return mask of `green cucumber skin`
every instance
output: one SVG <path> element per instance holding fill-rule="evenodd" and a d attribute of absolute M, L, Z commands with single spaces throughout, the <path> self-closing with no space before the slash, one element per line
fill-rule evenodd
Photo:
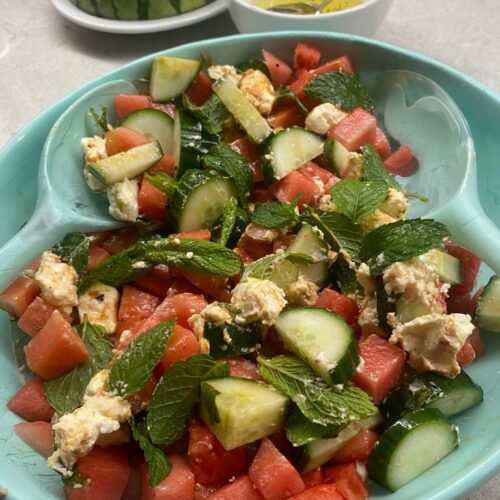
<path fill-rule="evenodd" d="M 93 1 L 91 0 L 72 0 L 72 2 L 85 12 L 92 15 L 96 15 L 97 13 L 95 9 L 95 5 Z"/>
<path fill-rule="evenodd" d="M 500 276 L 492 276 L 481 294 L 479 298 L 474 317 L 474 322 L 480 329 L 495 333 L 500 333 Z"/>
<path fill-rule="evenodd" d="M 139 0 L 113 0 L 113 3 L 118 19 L 123 20 L 138 20 L 140 17 Z"/>
<path fill-rule="evenodd" d="M 200 151 L 199 146 L 202 142 L 202 124 L 184 110 L 178 110 L 176 120 L 180 120 L 180 135 L 179 139 L 180 145 L 180 150 L 176 176 L 179 179 L 186 172 L 191 169 L 200 167 L 200 156 L 208 151 Z"/>
<path fill-rule="evenodd" d="M 210 343 L 210 355 L 216 359 L 222 358 L 230 356 L 245 355 L 255 350 L 257 345 L 261 339 L 261 325 L 257 322 L 241 324 L 236 323 L 226 324 L 219 326 L 210 321 L 206 321 L 204 329 L 204 338 Z M 224 332 L 230 337 L 231 342 L 227 344 L 224 340 Z"/>
<path fill-rule="evenodd" d="M 371 453 L 366 464 L 369 477 L 377 483 L 385 487 L 391 491 L 395 491 L 404 485 L 397 485 L 392 482 L 389 477 L 389 469 L 391 466 L 391 458 L 399 446 L 402 445 L 405 437 L 422 426 L 432 425 L 436 427 L 441 427 L 443 431 L 450 432 L 453 436 L 452 451 L 458 447 L 459 443 L 457 428 L 447 420 L 440 411 L 432 408 L 425 408 L 407 414 L 384 431 Z M 441 457 L 427 468 L 431 467 L 447 456 L 448 452 L 445 456 Z M 417 454 L 419 454 L 419 450 L 412 449 Z M 404 466 L 398 463 L 399 468 Z"/>

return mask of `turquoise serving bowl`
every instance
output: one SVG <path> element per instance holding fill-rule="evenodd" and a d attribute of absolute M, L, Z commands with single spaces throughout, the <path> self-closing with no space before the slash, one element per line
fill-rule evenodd
<path fill-rule="evenodd" d="M 195 59 L 205 52 L 217 63 L 234 64 L 255 56 L 263 47 L 283 58 L 289 57 L 297 41 L 306 41 L 321 49 L 325 57 L 347 54 L 351 56 L 362 77 L 368 77 L 377 72 L 392 69 L 405 69 L 423 74 L 442 86 L 458 104 L 469 123 L 475 143 L 478 169 L 478 189 L 482 206 L 491 219 L 500 227 L 500 174 L 497 169 L 500 158 L 500 96 L 484 86 L 451 68 L 418 54 L 376 41 L 348 35 L 304 32 L 282 32 L 254 35 L 242 35 L 199 42 L 167 50 L 164 54 Z M 500 372 L 496 358 L 500 353 L 500 335 L 485 333 L 486 355 L 466 370 L 485 391 L 484 403 L 454 419 L 461 431 L 461 445 L 459 449 L 419 478 L 392 494 L 375 485 L 370 485 L 371 499 L 445 499 L 462 498 L 500 470 Z M 38 162 L 44 142 L 51 127 L 61 113 L 74 101 L 97 84 L 120 78 L 133 80 L 149 75 L 153 54 L 130 63 L 83 86 L 41 114 L 14 136 L 0 152 L 0 245 L 8 240 L 28 219 L 35 206 Z M 42 458 L 36 455 L 13 434 L 13 425 L 21 420 L 6 409 L 6 403 L 21 385 L 21 378 L 9 334 L 8 316 L 1 314 L 0 319 L 0 487 L 7 488 L 10 500 L 45 500 L 62 498 L 62 490 L 59 477 L 47 469 Z M 483 266 L 479 282 L 483 285 L 492 272 Z"/>

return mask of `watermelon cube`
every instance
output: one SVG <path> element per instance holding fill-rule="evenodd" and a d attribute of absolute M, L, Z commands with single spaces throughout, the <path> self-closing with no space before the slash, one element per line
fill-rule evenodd
<path fill-rule="evenodd" d="M 247 475 L 244 475 L 235 480 L 234 482 L 223 487 L 208 496 L 207 500 L 263 500 L 263 498 Z"/>
<path fill-rule="evenodd" d="M 25 422 L 19 423 L 14 426 L 14 431 L 16 435 L 36 452 L 47 459 L 54 451 L 54 445 L 52 424 L 44 421 L 35 421 L 33 422 Z"/>
<path fill-rule="evenodd" d="M 302 69 L 311 70 L 317 66 L 321 58 L 321 52 L 317 49 L 307 44 L 301 42 L 297 44 L 294 50 L 293 64 L 295 69 Z"/>
<path fill-rule="evenodd" d="M 225 358 L 225 360 L 229 366 L 230 371 L 230 375 L 234 377 L 239 377 L 251 379 L 256 380 L 261 380 L 260 376 L 257 373 L 257 365 L 251 361 L 241 356 L 234 356 L 236 357 Z"/>
<path fill-rule="evenodd" d="M 157 297 L 162 300 L 166 297 L 168 290 L 172 283 L 172 278 L 169 269 L 166 265 L 160 264 L 147 273 L 146 273 L 135 279 L 135 284 L 144 291 Z"/>
<path fill-rule="evenodd" d="M 285 62 L 266 50 L 262 50 L 263 59 L 268 69 L 271 76 L 272 82 L 276 88 L 286 85 L 290 79 L 292 75 L 292 68 Z"/>
<path fill-rule="evenodd" d="M 152 107 L 152 102 L 150 97 L 145 95 L 132 95 L 120 94 L 115 96 L 115 110 L 118 118 L 124 118 L 130 113 L 137 110 Z"/>
<path fill-rule="evenodd" d="M 348 56 L 341 56 L 341 57 L 331 60 L 320 66 L 310 71 L 310 73 L 315 76 L 326 72 L 343 70 L 347 72 L 354 73 L 353 66 Z"/>
<path fill-rule="evenodd" d="M 31 279 L 23 275 L 19 275 L 0 295 L 0 308 L 15 317 L 20 317 L 40 292 L 38 285 Z"/>
<path fill-rule="evenodd" d="M 86 268 L 88 272 L 92 270 L 107 259 L 111 255 L 107 251 L 97 244 L 92 241 L 89 246 L 87 266 Z"/>
<path fill-rule="evenodd" d="M 174 363 L 188 358 L 200 352 L 200 346 L 198 340 L 192 331 L 179 325 L 175 325 L 171 336 L 168 341 L 166 350 L 159 363 L 159 368 L 163 371 L 165 371 Z"/>
<path fill-rule="evenodd" d="M 299 494 L 292 497 L 291 496 L 291 500 L 345 500 L 344 496 L 340 494 L 335 485 L 336 484 L 320 484 L 305 490 Z"/>
<path fill-rule="evenodd" d="M 12 411 L 28 421 L 42 421 L 49 422 L 54 414 L 54 410 L 48 402 L 45 393 L 42 379 L 36 375 L 24 385 L 19 390 L 7 403 L 7 407 Z"/>
<path fill-rule="evenodd" d="M 391 153 L 391 147 L 389 142 L 386 136 L 382 130 L 378 126 L 376 129 L 375 140 L 373 145 L 382 159 L 386 159 Z"/>
<path fill-rule="evenodd" d="M 325 470 L 325 482 L 334 484 L 338 491 L 345 500 L 366 500 L 368 497 L 368 491 L 363 481 L 357 471 L 354 462 L 351 463 L 327 467 Z"/>
<path fill-rule="evenodd" d="M 118 319 L 123 320 L 134 319 L 139 320 L 150 316 L 155 310 L 159 304 L 159 299 L 155 296 L 143 291 L 129 285 L 125 285 L 122 292 L 120 304 L 118 312 Z"/>
<path fill-rule="evenodd" d="M 323 468 L 320 466 L 308 472 L 302 474 L 301 476 L 305 484 L 306 488 L 311 488 L 318 485 L 322 484 L 324 482 L 323 477 Z"/>
<path fill-rule="evenodd" d="M 280 201 L 292 202 L 300 193 L 301 197 L 298 202 L 299 208 L 302 208 L 304 204 L 310 205 L 321 193 L 321 188 L 310 178 L 297 170 L 293 170 L 289 174 L 273 185 L 272 189 L 275 197 Z"/>
<path fill-rule="evenodd" d="M 467 341 L 460 350 L 457 355 L 457 361 L 461 367 L 465 367 L 469 365 L 475 361 L 476 357 L 475 351 L 471 343 Z"/>
<path fill-rule="evenodd" d="M 38 296 L 31 303 L 24 312 L 17 323 L 18 327 L 23 331 L 32 337 L 36 336 L 38 334 L 50 317 L 55 309 L 54 307 L 46 303 L 42 298 Z"/>
<path fill-rule="evenodd" d="M 332 126 L 327 133 L 327 137 L 332 137 L 336 139 L 350 151 L 356 151 L 362 146 L 366 144 L 374 144 L 376 137 L 376 132 L 377 126 L 375 117 L 361 108 L 356 108 L 349 114 L 340 121 Z"/>
<path fill-rule="evenodd" d="M 362 429 L 357 435 L 352 438 L 336 451 L 332 461 L 334 463 L 347 463 L 357 461 L 366 462 L 375 444 L 379 440 L 379 435 L 377 432 L 366 429 Z"/>
<path fill-rule="evenodd" d="M 386 170 L 392 175 L 409 176 L 416 172 L 418 168 L 418 163 L 411 150 L 408 146 L 404 145 L 399 148 L 387 158 L 385 159 L 384 164 Z"/>
<path fill-rule="evenodd" d="M 190 327 L 188 320 L 192 315 L 201 313 L 201 312 L 208 304 L 203 295 L 199 295 L 188 293 L 173 295 L 172 304 L 178 324 L 188 328 Z"/>
<path fill-rule="evenodd" d="M 112 232 L 105 240 L 101 245 L 109 254 L 113 255 L 127 248 L 139 238 L 139 233 L 136 227 L 135 226 L 117 230 Z"/>
<path fill-rule="evenodd" d="M 140 133 L 125 127 L 117 127 L 106 132 L 105 137 L 105 145 L 108 156 L 112 156 L 119 153 L 127 151 L 135 147 L 149 143 L 150 140 Z"/>
<path fill-rule="evenodd" d="M 143 179 L 141 185 L 138 195 L 138 199 L 139 213 L 149 220 L 158 221 L 162 221 L 165 217 L 165 210 L 168 200 L 167 195 L 145 179 Z"/>
<path fill-rule="evenodd" d="M 187 92 L 188 97 L 194 104 L 198 106 L 202 106 L 205 102 L 213 93 L 212 88 L 212 82 L 205 72 L 200 71 L 197 76 L 193 83 L 190 87 Z"/>

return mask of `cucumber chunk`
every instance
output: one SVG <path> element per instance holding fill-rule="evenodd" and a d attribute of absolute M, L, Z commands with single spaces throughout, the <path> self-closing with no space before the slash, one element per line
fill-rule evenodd
<path fill-rule="evenodd" d="M 379 484 L 394 492 L 439 462 L 457 448 L 459 442 L 457 428 L 446 419 L 440 411 L 430 408 L 426 408 L 408 414 L 384 431 L 366 463 L 369 477 Z"/>
<path fill-rule="evenodd" d="M 252 140 L 258 144 L 262 142 L 271 135 L 272 129 L 256 108 L 245 97 L 233 81 L 223 77 L 217 80 L 213 85 L 213 90 L 236 120 L 247 133 Z"/>
<path fill-rule="evenodd" d="M 232 197 L 236 197 L 236 188 L 231 180 L 223 177 L 218 173 L 210 171 L 196 170 L 188 170 L 180 180 L 173 197 L 170 209 L 179 232 L 189 232 L 212 227 L 222 214 L 226 203 Z"/>
<path fill-rule="evenodd" d="M 210 355 L 216 359 L 222 358 L 230 356 L 245 355 L 255 351 L 257 345 L 261 339 L 261 331 L 262 325 L 258 322 L 242 323 L 244 324 L 234 323 L 219 325 L 211 321 L 205 321 L 204 328 L 204 338 L 209 342 L 210 348 Z"/>
<path fill-rule="evenodd" d="M 165 56 L 156 56 L 153 63 L 150 85 L 150 94 L 153 100 L 157 102 L 165 102 L 177 97 L 183 92 L 187 90 L 198 74 L 201 68 L 201 62 L 193 60 L 169 57 Z"/>
<path fill-rule="evenodd" d="M 102 183 L 109 185 L 120 182 L 126 178 L 131 179 L 141 174 L 160 160 L 163 155 L 162 149 L 158 140 L 145 144 L 100 160 L 92 164 L 88 164 L 85 168 Z"/>
<path fill-rule="evenodd" d="M 328 163 L 332 169 L 338 176 L 343 177 L 343 173 L 346 171 L 349 166 L 350 159 L 349 158 L 349 150 L 344 146 L 337 140 L 333 138 L 330 138 L 325 141 L 324 148 L 324 154 L 326 159 Z"/>
<path fill-rule="evenodd" d="M 231 450 L 271 434 L 283 428 L 288 404 L 288 398 L 267 384 L 249 379 L 233 377 L 205 380 L 201 385 L 201 417 L 223 445 L 226 450 Z"/>
<path fill-rule="evenodd" d="M 434 312 L 439 312 L 440 308 L 436 310 L 436 309 L 420 301 L 416 300 L 410 301 L 401 299 L 397 299 L 396 302 L 395 312 L 398 319 L 401 323 L 405 323 L 411 321 L 417 317 L 433 313 Z"/>
<path fill-rule="evenodd" d="M 159 141 L 164 154 L 173 154 L 174 150 L 173 145 L 173 138 L 174 120 L 164 112 L 150 108 L 137 110 L 131 113 L 123 120 L 122 125 L 125 127 L 141 133 L 150 139 Z"/>
<path fill-rule="evenodd" d="M 292 171 L 299 168 L 323 153 L 323 139 L 317 135 L 305 129 L 298 127 L 292 127 L 281 131 L 272 138 L 267 145 L 262 164 L 263 172 L 266 182 L 271 184 L 281 179 L 287 175 Z"/>
<path fill-rule="evenodd" d="M 475 324 L 481 329 L 492 332 L 500 333 L 500 277 L 496 276 L 493 276 L 485 287 L 479 298 L 475 314 Z"/>
<path fill-rule="evenodd" d="M 341 316 L 323 308 L 317 307 L 298 307 L 285 309 L 279 316 L 274 326 L 279 336 L 290 350 L 296 353 L 303 361 L 307 362 L 319 377 L 332 386 L 345 383 L 351 379 L 360 361 L 356 339 L 351 328 Z"/>
<path fill-rule="evenodd" d="M 452 285 L 463 283 L 463 273 L 461 260 L 439 249 L 434 249 L 418 257 L 422 260 L 422 261 L 437 272 L 440 278 L 440 281 L 444 283 L 448 283 Z"/>

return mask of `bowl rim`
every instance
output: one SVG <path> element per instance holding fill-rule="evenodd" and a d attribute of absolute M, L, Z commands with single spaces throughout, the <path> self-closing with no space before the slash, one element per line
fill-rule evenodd
<path fill-rule="evenodd" d="M 317 15 L 303 14 L 290 14 L 271 11 L 262 8 L 255 5 L 249 0 L 228 0 L 228 6 L 230 10 L 233 3 L 241 6 L 246 9 L 259 15 L 273 17 L 277 19 L 289 20 L 293 19 L 308 20 L 312 22 L 316 19 L 326 20 L 331 19 L 339 19 L 353 15 L 355 15 L 359 12 L 370 8 L 374 5 L 386 1 L 391 2 L 394 0 L 362 0 L 361 4 L 343 9 L 334 12 Z M 291 4 L 294 0 L 290 0 Z"/>

